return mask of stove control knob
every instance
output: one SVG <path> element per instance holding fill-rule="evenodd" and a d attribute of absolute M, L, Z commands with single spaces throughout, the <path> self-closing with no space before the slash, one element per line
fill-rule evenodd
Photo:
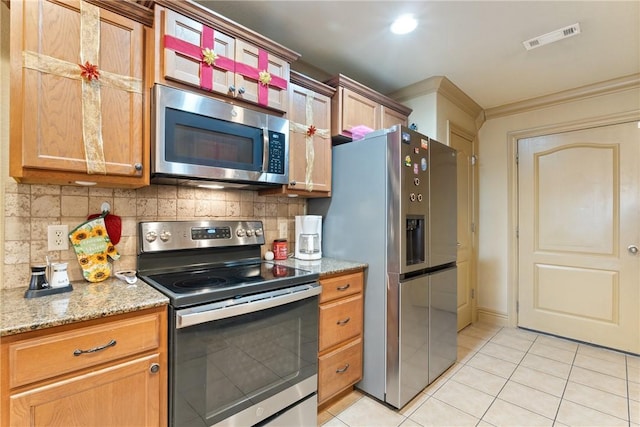
<path fill-rule="evenodd" d="M 246 231 L 243 229 L 239 229 L 236 231 L 236 235 L 239 237 L 245 237 L 246 235 Z"/>
<path fill-rule="evenodd" d="M 146 240 L 150 243 L 154 242 L 157 238 L 158 236 L 156 232 L 154 231 L 148 231 L 145 236 Z"/>
<path fill-rule="evenodd" d="M 246 232 L 247 237 L 250 237 L 254 236 L 255 231 L 252 229 L 248 229 Z"/>
<path fill-rule="evenodd" d="M 163 230 L 160 235 L 160 239 L 164 242 L 166 242 L 170 240 L 171 236 L 171 232 L 164 230 Z"/>
<path fill-rule="evenodd" d="M 260 228 L 259 228 L 255 230 L 255 235 L 259 237 L 263 235 L 263 230 Z"/>

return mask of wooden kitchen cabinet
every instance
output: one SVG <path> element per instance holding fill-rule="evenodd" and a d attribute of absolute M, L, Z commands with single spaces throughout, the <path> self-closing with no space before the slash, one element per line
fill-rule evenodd
<path fill-rule="evenodd" d="M 294 71 L 290 72 L 291 83 L 289 90 L 289 109 L 287 117 L 290 122 L 289 145 L 289 184 L 281 187 L 265 189 L 260 191 L 260 195 L 296 195 L 302 197 L 329 197 L 331 193 L 332 163 L 332 146 L 330 133 L 331 127 L 331 97 L 335 89 Z"/>
<path fill-rule="evenodd" d="M 339 103 L 335 104 L 337 108 L 335 110 L 337 114 L 336 121 L 340 126 L 335 128 L 334 134 L 351 134 L 351 129 L 357 126 L 365 126 L 372 129 L 381 129 L 380 115 L 381 107 L 377 102 L 350 89 L 343 87 L 339 87 L 337 91 Z"/>
<path fill-rule="evenodd" d="M 382 123 L 381 128 L 386 129 L 398 124 L 401 125 L 408 126 L 408 115 L 402 112 L 397 111 L 391 108 L 381 105 L 381 119 Z"/>
<path fill-rule="evenodd" d="M 210 93 L 245 101 L 252 104 L 284 112 L 288 109 L 288 91 L 290 64 L 292 58 L 297 59 L 298 54 L 287 54 L 286 58 L 274 53 L 260 43 L 259 37 L 245 28 L 240 27 L 222 17 L 194 4 L 183 2 L 165 3 L 169 8 L 156 5 L 155 12 L 155 58 L 152 62 L 155 70 L 155 82 L 163 84 L 174 85 L 184 84 Z M 280 47 L 280 52 L 286 50 Z M 265 72 L 269 74 L 260 76 Z"/>
<path fill-rule="evenodd" d="M 12 1 L 10 10 L 11 22 L 10 52 L 11 74 L 10 173 L 18 182 L 55 184 L 96 183 L 101 186 L 140 188 L 149 183 L 148 162 L 148 134 L 145 130 L 145 102 L 143 78 L 144 51 L 143 24 L 99 7 L 87 1 L 69 0 Z M 91 66 L 96 66 L 97 73 L 91 73 Z M 83 67 L 89 71 L 83 78 Z"/>
<path fill-rule="evenodd" d="M 320 406 L 347 391 L 362 378 L 363 324 L 363 298 L 364 276 L 363 271 L 358 271 L 319 279 L 323 289 L 320 298 L 319 335 L 318 401 Z"/>
<path fill-rule="evenodd" d="M 324 83 L 337 89 L 332 98 L 332 114 L 331 118 L 333 143 L 342 143 L 351 141 L 353 137 L 352 129 L 357 126 L 365 126 L 374 130 L 388 128 L 396 124 L 407 124 L 411 109 L 343 75 L 337 75 Z"/>
<path fill-rule="evenodd" d="M 3 339 L 1 346 L 2 388 L 2 426 L 83 426 L 92 425 L 165 426 L 167 421 L 167 379 L 166 306 L 137 312 L 15 335 Z"/>

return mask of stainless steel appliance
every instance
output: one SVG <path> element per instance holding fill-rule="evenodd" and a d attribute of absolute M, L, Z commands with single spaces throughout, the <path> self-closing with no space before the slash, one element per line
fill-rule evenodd
<path fill-rule="evenodd" d="M 262 221 L 171 221 L 171 222 L 139 222 L 138 276 L 144 281 L 169 297 L 169 426 L 236 426 L 240 425 L 317 426 L 317 407 L 318 298 L 321 289 L 318 283 L 318 274 L 261 261 L 259 248 L 264 242 Z"/>
<path fill-rule="evenodd" d="M 202 185 L 209 181 L 224 182 L 226 186 L 254 188 L 288 183 L 289 122 L 284 118 L 260 112 L 191 92 L 156 84 L 153 91 L 152 108 L 151 180 L 156 183 L 196 185 Z"/>
<path fill-rule="evenodd" d="M 308 212 L 323 216 L 323 253 L 327 256 L 368 263 L 365 286 L 363 380 L 356 386 L 374 397 L 398 408 L 402 407 L 431 382 L 455 362 L 457 353 L 456 228 L 456 151 L 408 128 L 396 126 L 391 129 L 373 132 L 363 139 L 333 147 L 333 186 L 331 199 L 317 199 L 309 201 Z"/>

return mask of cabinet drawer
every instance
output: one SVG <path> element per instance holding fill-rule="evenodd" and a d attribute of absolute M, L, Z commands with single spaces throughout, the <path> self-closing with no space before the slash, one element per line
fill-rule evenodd
<path fill-rule="evenodd" d="M 325 350 L 343 341 L 360 335 L 362 330 L 362 321 L 363 305 L 362 294 L 357 294 L 353 296 L 333 302 L 320 305 L 319 324 L 320 329 L 319 340 L 319 351 Z"/>
<path fill-rule="evenodd" d="M 363 286 L 363 272 L 357 272 L 359 273 L 348 274 L 326 279 L 321 279 L 320 282 L 322 286 L 322 292 L 320 298 L 321 303 L 333 300 L 334 299 L 362 292 Z"/>
<path fill-rule="evenodd" d="M 362 378 L 362 339 L 359 338 L 334 351 L 319 357 L 319 381 L 318 396 L 319 402 L 322 402 L 348 387 L 354 384 Z"/>
<path fill-rule="evenodd" d="M 161 338 L 161 314 L 149 314 L 138 317 L 108 322 L 102 325 L 83 327 L 73 330 L 17 342 L 8 346 L 10 388 L 89 367 L 159 347 Z M 90 351 L 75 355 L 79 350 Z"/>

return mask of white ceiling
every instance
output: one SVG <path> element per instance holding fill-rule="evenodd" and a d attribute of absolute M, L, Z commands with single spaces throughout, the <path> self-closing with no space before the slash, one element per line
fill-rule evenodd
<path fill-rule="evenodd" d="M 484 109 L 578 87 L 640 72 L 640 1 L 450 1 L 253 1 L 199 0 L 201 4 L 301 54 L 300 60 L 313 65 L 331 75 L 341 73 L 378 91 L 386 94 L 433 76 L 446 76 Z M 523 47 L 523 41 L 572 24 L 580 23 L 581 34 L 529 51 Z M 402 13 L 413 13 L 419 20 L 418 30 L 403 36 L 392 35 L 388 30 L 391 20 Z"/>

